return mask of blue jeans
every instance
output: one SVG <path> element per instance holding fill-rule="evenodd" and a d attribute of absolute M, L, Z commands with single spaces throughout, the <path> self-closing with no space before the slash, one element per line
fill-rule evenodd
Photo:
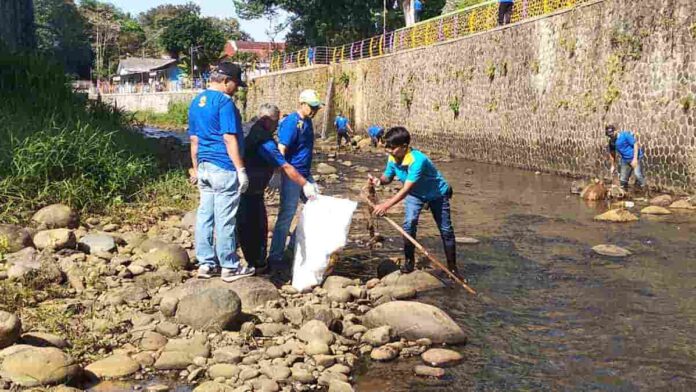
<path fill-rule="evenodd" d="M 456 268 L 456 247 L 455 234 L 451 220 L 450 195 L 428 202 L 431 212 L 440 232 L 449 269 Z M 409 194 L 404 200 L 405 216 L 403 226 L 404 230 L 415 239 L 417 232 L 417 227 L 420 214 L 426 203 L 420 199 Z M 404 238 L 404 250 L 406 265 L 413 266 L 415 262 L 415 247 L 411 242 Z"/>
<path fill-rule="evenodd" d="M 195 239 L 196 255 L 199 265 L 206 265 L 214 267 L 219 264 L 222 268 L 235 269 L 239 268 L 239 259 L 236 253 L 236 238 L 235 234 L 236 216 L 240 198 L 238 189 L 239 184 L 236 172 L 223 169 L 204 161 L 198 167 L 198 184 L 200 195 L 200 202 L 197 213 Z M 215 228 L 215 235 L 212 233 Z"/>
<path fill-rule="evenodd" d="M 288 178 L 284 173 L 282 177 L 280 195 L 280 205 L 278 214 L 273 233 L 270 251 L 268 258 L 268 264 L 270 269 L 283 268 L 282 261 L 290 228 L 298 206 L 302 192 L 302 187 Z"/>
<path fill-rule="evenodd" d="M 620 183 L 622 188 L 627 189 L 628 187 L 629 180 L 632 174 L 635 175 L 636 182 L 641 188 L 645 186 L 645 180 L 642 167 L 643 165 L 642 158 L 638 159 L 638 166 L 634 169 L 631 165 L 631 160 L 626 160 L 621 158 L 620 169 Z"/>

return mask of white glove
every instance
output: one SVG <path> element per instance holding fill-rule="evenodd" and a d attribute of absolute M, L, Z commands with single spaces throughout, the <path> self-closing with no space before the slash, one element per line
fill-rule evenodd
<path fill-rule="evenodd" d="M 239 183 L 239 191 L 240 193 L 244 193 L 247 189 L 249 185 L 249 181 L 245 168 L 241 168 L 237 170 L 238 179 Z"/>
<path fill-rule="evenodd" d="M 304 194 L 307 199 L 312 200 L 314 200 L 319 194 L 319 190 L 316 184 L 307 181 L 305 185 L 304 185 L 302 189 Z"/>
<path fill-rule="evenodd" d="M 281 185 L 281 175 L 279 171 L 274 171 L 274 172 L 269 182 L 268 187 L 271 190 L 279 190 Z"/>

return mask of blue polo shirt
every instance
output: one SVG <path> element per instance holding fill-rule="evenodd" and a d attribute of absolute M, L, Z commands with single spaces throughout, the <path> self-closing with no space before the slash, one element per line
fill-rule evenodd
<path fill-rule="evenodd" d="M 368 135 L 372 138 L 377 138 L 381 136 L 383 134 L 384 130 L 382 127 L 375 125 L 374 125 L 368 128 Z"/>
<path fill-rule="evenodd" d="M 422 2 L 419 0 L 415 0 L 414 3 L 414 10 L 419 12 L 422 11 L 423 7 Z"/>
<path fill-rule="evenodd" d="M 259 145 L 257 152 L 259 155 L 266 163 L 274 168 L 282 167 L 286 162 L 287 164 L 286 160 L 280 152 L 275 141 L 273 140 L 269 140 Z"/>
<path fill-rule="evenodd" d="M 243 133 L 240 113 L 231 97 L 219 91 L 209 89 L 204 91 L 194 98 L 189 109 L 189 136 L 197 136 L 199 141 L 198 154 L 198 163 L 208 162 L 226 170 L 235 171 L 234 165 L 227 152 L 223 137 L 226 134 L 236 135 L 239 144 L 240 154 L 244 151 L 243 146 Z"/>
<path fill-rule="evenodd" d="M 347 118 L 342 116 L 337 116 L 334 123 L 339 133 L 345 133 L 347 130 L 347 126 L 349 122 Z"/>
<path fill-rule="evenodd" d="M 309 118 L 302 119 L 298 113 L 294 112 L 286 117 L 281 124 L 278 131 L 278 141 L 286 147 L 285 159 L 301 174 L 305 177 L 309 177 L 310 173 L 313 155 L 314 133 L 312 120 Z"/>
<path fill-rule="evenodd" d="M 409 194 L 418 198 L 426 202 L 438 199 L 446 195 L 450 191 L 450 186 L 429 158 L 424 154 L 418 150 L 411 148 L 399 165 L 390 154 L 384 174 L 387 179 L 392 179 L 396 176 L 398 180 L 402 182 L 411 181 L 414 185 Z"/>
<path fill-rule="evenodd" d="M 634 154 L 634 148 L 636 141 L 634 132 L 623 130 L 617 135 L 615 147 L 621 157 L 625 161 L 632 161 Z M 643 151 L 644 150 L 640 149 L 638 155 L 639 159 L 643 157 Z"/>

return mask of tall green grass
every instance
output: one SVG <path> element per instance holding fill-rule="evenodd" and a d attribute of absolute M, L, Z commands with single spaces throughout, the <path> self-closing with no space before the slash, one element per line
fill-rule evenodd
<path fill-rule="evenodd" d="M 184 130 L 188 128 L 188 112 L 190 102 L 185 102 L 169 102 L 167 113 L 156 113 L 152 111 L 140 111 L 135 113 L 134 116 L 135 120 L 145 125 L 161 128 L 175 130 Z"/>
<path fill-rule="evenodd" d="M 156 157 L 158 152 L 156 142 L 144 138 L 130 126 L 130 119 L 122 113 L 107 105 L 89 100 L 71 90 L 70 81 L 64 74 L 62 69 L 48 60 L 32 55 L 17 55 L 0 56 L 0 221 L 22 221 L 36 208 L 52 203 L 62 202 L 84 211 L 101 211 L 118 204 L 136 199 L 139 188 L 156 180 L 162 169 Z"/>

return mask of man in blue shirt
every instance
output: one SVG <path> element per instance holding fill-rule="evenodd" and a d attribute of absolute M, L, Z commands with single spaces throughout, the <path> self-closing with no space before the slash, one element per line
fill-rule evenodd
<path fill-rule="evenodd" d="M 456 261 L 456 245 L 454 231 L 451 220 L 450 200 L 453 193 L 452 189 L 430 159 L 420 151 L 410 147 L 410 134 L 404 127 L 395 127 L 388 130 L 385 136 L 385 143 L 389 156 L 386 168 L 380 179 L 369 176 L 371 182 L 377 186 L 391 183 L 395 177 L 404 184 L 403 188 L 393 197 L 375 207 L 374 214 L 383 215 L 393 206 L 404 200 L 405 214 L 403 230 L 416 239 L 418 220 L 423 207 L 428 204 L 440 232 L 449 269 L 454 273 L 458 273 Z M 405 262 L 402 266 L 402 272 L 408 273 L 413 271 L 415 263 L 415 246 L 409 241 L 404 238 L 404 246 Z"/>
<path fill-rule="evenodd" d="M 498 0 L 499 4 L 498 17 L 498 25 L 501 26 L 510 23 L 512 18 L 513 11 L 514 5 L 514 0 Z"/>
<path fill-rule="evenodd" d="M 423 1 L 419 0 L 414 0 L 414 21 L 417 23 L 421 20 L 421 16 L 423 11 Z"/>
<path fill-rule="evenodd" d="M 314 90 L 304 90 L 300 95 L 298 110 L 288 116 L 283 120 L 278 132 L 279 149 L 288 163 L 294 167 L 300 174 L 313 184 L 310 171 L 313 157 L 314 133 L 312 120 L 323 105 Z M 273 234 L 268 260 L 272 281 L 278 285 L 285 283 L 290 277 L 291 268 L 283 263 L 283 256 L 285 252 L 287 237 L 302 194 L 302 187 L 284 174 L 281 179 L 280 206 Z"/>
<path fill-rule="evenodd" d="M 384 133 L 384 128 L 383 128 L 378 125 L 373 125 L 368 128 L 368 134 L 372 142 L 373 147 L 377 147 L 378 143 L 381 142 L 382 137 Z"/>
<path fill-rule="evenodd" d="M 615 126 L 608 124 L 605 128 L 605 133 L 609 140 L 609 154 L 611 165 L 612 176 L 616 169 L 616 161 L 619 160 L 619 174 L 621 187 L 626 191 L 628 190 L 628 185 L 631 175 L 635 175 L 636 182 L 641 189 L 645 189 L 645 178 L 643 173 L 642 164 L 644 153 L 640 145 L 634 132 L 625 130 L 620 131 L 617 135 Z"/>
<path fill-rule="evenodd" d="M 336 129 L 337 137 L 337 145 L 339 149 L 344 138 L 349 146 L 351 142 L 351 136 L 353 132 L 347 117 L 343 116 L 342 112 L 339 111 L 334 123 Z"/>
<path fill-rule="evenodd" d="M 245 147 L 244 158 L 249 176 L 249 188 L 241 197 L 237 219 L 237 231 L 239 242 L 247 262 L 255 267 L 258 272 L 266 267 L 267 235 L 268 231 L 267 214 L 264 202 L 264 192 L 275 170 L 279 169 L 293 182 L 302 187 L 303 192 L 307 198 L 312 199 L 317 195 L 316 186 L 310 182 L 288 163 L 280 152 L 273 136 L 279 120 L 279 110 L 276 106 L 269 104 L 262 104 L 259 111 L 259 118 L 244 129 L 245 139 Z"/>
<path fill-rule="evenodd" d="M 191 157 L 193 165 L 191 172 L 191 182 L 199 184 L 200 202 L 197 213 L 195 237 L 196 255 L 199 265 L 198 278 L 209 278 L 213 276 L 218 267 L 222 267 L 221 276 L 223 281 L 230 282 L 254 274 L 254 268 L 241 266 L 236 251 L 235 227 L 237 210 L 241 193 L 245 191 L 249 184 L 242 157 L 243 139 L 240 113 L 231 97 L 239 87 L 245 87 L 241 69 L 237 64 L 223 63 L 211 74 L 211 87 L 194 98 L 189 109 L 189 134 L 191 142 Z"/>

